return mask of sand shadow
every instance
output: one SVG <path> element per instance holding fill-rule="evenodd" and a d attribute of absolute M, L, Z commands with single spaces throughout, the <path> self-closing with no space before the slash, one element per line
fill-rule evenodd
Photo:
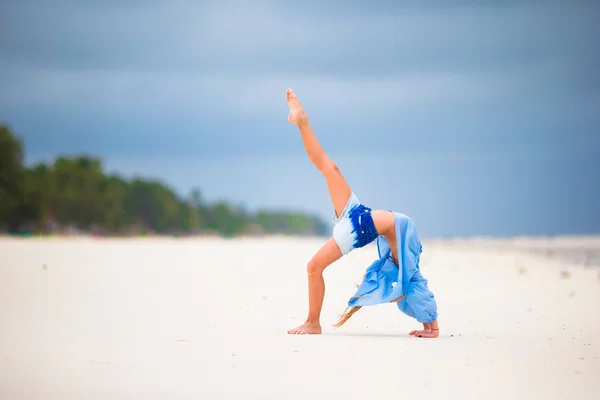
<path fill-rule="evenodd" d="M 330 336 L 354 337 L 373 338 L 384 338 L 397 339 L 420 340 L 425 338 L 417 338 L 413 336 L 410 336 L 406 333 L 398 333 L 364 332 L 341 332 L 323 332 L 323 335 Z M 446 335 L 442 334 L 436 339 L 441 340 L 446 339 L 450 339 L 455 338 L 449 334 Z"/>

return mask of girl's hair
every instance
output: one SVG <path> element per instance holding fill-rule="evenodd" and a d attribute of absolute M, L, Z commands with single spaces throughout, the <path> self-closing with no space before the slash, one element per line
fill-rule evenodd
<path fill-rule="evenodd" d="M 337 328 L 341 327 L 344 323 L 348 321 L 350 317 L 360 309 L 363 307 L 361 306 L 354 306 L 352 307 L 347 307 L 340 317 L 340 319 L 337 323 L 332 326 L 336 328 Z M 356 288 L 360 287 L 359 286 L 359 285 L 355 283 Z M 352 297 L 350 300 L 354 299 L 359 297 Z M 363 277 L 363 280 L 366 276 L 366 273 Z"/>
<path fill-rule="evenodd" d="M 334 323 L 333 327 L 338 328 L 342 326 L 350 317 L 360 309 L 363 307 L 361 306 L 355 306 L 351 307 L 347 307 L 343 314 L 340 316 L 340 320 L 335 324 Z"/>

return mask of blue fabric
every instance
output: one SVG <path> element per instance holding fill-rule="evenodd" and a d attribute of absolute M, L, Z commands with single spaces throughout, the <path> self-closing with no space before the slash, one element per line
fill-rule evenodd
<path fill-rule="evenodd" d="M 378 234 L 372 219 L 371 209 L 361 204 L 352 209 L 349 214 L 349 217 L 352 223 L 353 233 L 357 236 L 354 244 L 354 248 L 361 248 L 375 240 L 378 236 Z"/>
<path fill-rule="evenodd" d="M 437 305 L 433 293 L 429 290 L 426 279 L 422 276 L 419 266 L 422 245 L 414 223 L 408 216 L 400 213 L 394 213 L 397 245 L 398 265 L 393 262 L 390 247 L 384 236 L 377 236 L 378 258 L 367 269 L 364 279 L 354 295 L 347 304 L 351 306 L 370 306 L 389 302 L 398 298 L 406 293 L 406 297 L 396 303 L 400 311 L 422 323 L 430 323 L 437 319 Z"/>

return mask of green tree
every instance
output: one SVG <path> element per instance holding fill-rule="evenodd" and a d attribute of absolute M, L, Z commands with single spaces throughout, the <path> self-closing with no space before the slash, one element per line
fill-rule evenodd
<path fill-rule="evenodd" d="M 11 129 L 8 125 L 2 124 L 0 127 L 0 226 L 4 226 L 4 229 L 15 230 L 22 221 L 24 217 L 20 214 L 22 211 L 22 202 L 24 198 L 25 182 L 25 170 L 23 164 L 23 146 L 21 142 L 13 133 Z"/>
<path fill-rule="evenodd" d="M 82 155 L 71 157 L 59 156 L 50 164 L 39 163 L 28 169 L 23 164 L 23 145 L 7 125 L 0 125 L 0 230 L 16 231 L 26 229 L 41 231 L 54 227 L 76 229 L 104 234 L 121 234 L 131 232 L 148 232 L 178 234 L 189 234 L 205 231 L 218 232 L 227 236 L 250 233 L 321 234 L 326 230 L 318 218 L 299 213 L 263 211 L 253 213 L 224 201 L 219 201 L 212 204 L 205 202 L 199 189 L 194 189 L 184 198 L 178 197 L 174 190 L 160 181 L 137 178 L 128 180 L 116 175 L 105 174 L 101 160 L 97 157 Z"/>

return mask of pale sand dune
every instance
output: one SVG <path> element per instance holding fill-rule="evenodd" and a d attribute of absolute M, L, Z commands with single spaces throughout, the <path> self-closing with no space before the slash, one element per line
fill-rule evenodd
<path fill-rule="evenodd" d="M 419 326 L 390 304 L 360 310 L 342 329 L 330 329 L 375 254 L 374 246 L 352 253 L 325 271 L 327 290 L 322 320 L 326 334 L 319 336 L 288 336 L 285 331 L 303 321 L 307 307 L 305 264 L 324 241 L 320 239 L 159 239 L 133 240 L 48 239 L 14 240 L 0 239 L 0 400 L 36 399 L 370 399 L 403 398 L 474 399 L 593 399 L 600 389 L 600 269 L 573 265 L 551 255 L 537 256 L 521 250 L 524 242 L 536 245 L 535 239 L 425 241 L 422 268 L 439 303 L 441 337 L 435 340 L 407 337 L 407 332 Z M 598 250 L 599 238 L 553 240 L 556 247 L 581 244 Z"/>

